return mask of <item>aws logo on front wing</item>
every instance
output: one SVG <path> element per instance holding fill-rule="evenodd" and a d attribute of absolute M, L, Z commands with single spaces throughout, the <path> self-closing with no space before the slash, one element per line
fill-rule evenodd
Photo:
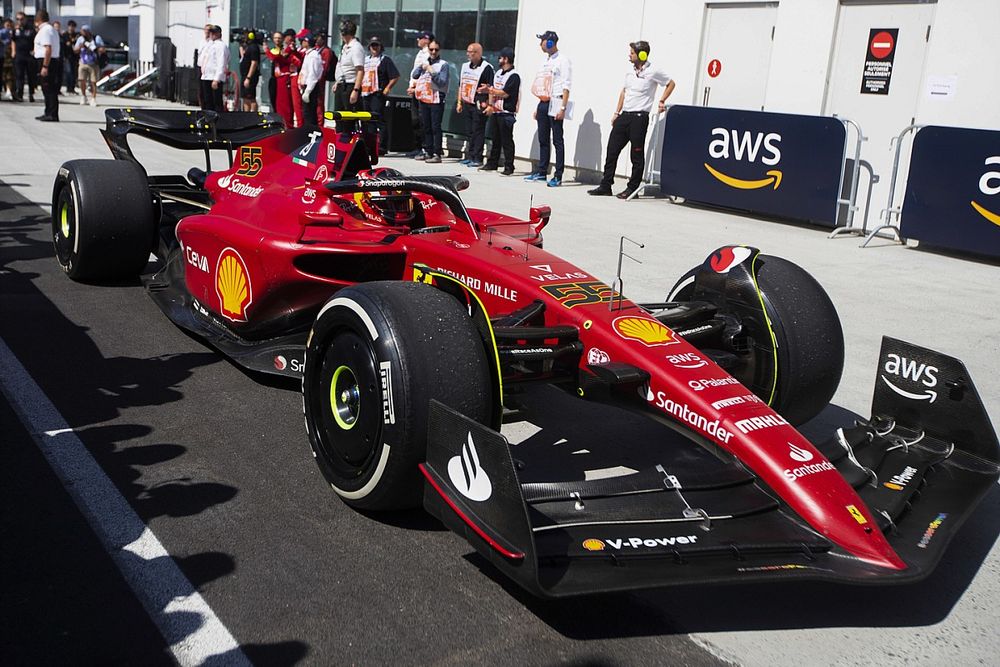
<path fill-rule="evenodd" d="M 724 172 L 724 165 L 704 163 L 706 170 L 715 178 L 729 187 L 744 190 L 752 190 L 770 187 L 777 191 L 783 175 L 780 169 L 766 169 L 779 165 L 781 158 L 781 152 L 779 146 L 781 135 L 773 132 L 769 133 L 745 131 L 717 127 L 712 130 L 713 139 L 708 146 L 709 156 L 716 160 L 733 160 L 754 165 L 760 164 L 760 178 L 740 178 Z"/>
<path fill-rule="evenodd" d="M 979 184 L 979 189 L 982 194 L 986 196 L 991 196 L 1000 193 L 1000 171 L 986 171 L 980 179 Z M 987 220 L 996 225 L 1000 226 L 1000 215 L 990 210 L 973 200 L 970 205 L 982 216 Z M 986 166 L 1000 164 L 1000 156 L 990 156 L 985 161 Z M 996 186 L 990 182 L 997 182 Z"/>

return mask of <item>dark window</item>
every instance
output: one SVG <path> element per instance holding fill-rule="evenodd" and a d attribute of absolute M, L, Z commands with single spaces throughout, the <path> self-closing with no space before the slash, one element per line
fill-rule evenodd
<path fill-rule="evenodd" d="M 375 36 L 380 37 L 386 49 L 393 47 L 393 34 L 394 30 L 395 12 L 370 12 L 365 14 L 364 29 L 362 40 L 362 44 L 367 48 L 369 38 Z"/>
<path fill-rule="evenodd" d="M 329 0 L 306 0 L 305 5 L 305 15 L 303 25 L 312 31 L 327 32 L 330 14 L 330 4 Z"/>
<path fill-rule="evenodd" d="M 468 44 L 476 41 L 477 11 L 442 11 L 438 17 L 438 28 L 436 36 L 445 51 L 460 51 L 463 55 Z"/>
<path fill-rule="evenodd" d="M 482 14 L 480 32 L 484 52 L 494 54 L 504 47 L 514 48 L 517 23 L 517 10 L 509 11 L 487 11 Z M 491 62 L 496 63 L 495 55 Z"/>

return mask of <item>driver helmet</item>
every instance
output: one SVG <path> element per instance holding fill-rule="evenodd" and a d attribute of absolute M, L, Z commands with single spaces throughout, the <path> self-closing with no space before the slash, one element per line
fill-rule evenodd
<path fill-rule="evenodd" d="M 411 193 L 400 190 L 390 191 L 362 192 L 359 203 L 366 212 L 379 214 L 389 225 L 409 225 L 415 220 L 414 200 Z M 380 167 L 372 169 L 359 171 L 357 176 L 359 180 L 366 179 L 390 179 L 403 178 L 403 174 L 392 168 Z"/>

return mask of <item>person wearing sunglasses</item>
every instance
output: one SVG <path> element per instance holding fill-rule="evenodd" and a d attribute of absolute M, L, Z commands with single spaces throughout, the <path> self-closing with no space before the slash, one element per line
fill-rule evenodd
<path fill-rule="evenodd" d="M 379 37 L 374 36 L 369 39 L 369 55 L 365 58 L 364 72 L 362 83 L 362 101 L 364 110 L 377 115 L 380 119 L 374 122 L 379 138 L 380 153 L 387 149 L 385 131 L 385 124 L 383 118 L 387 96 L 400 77 L 400 73 L 391 58 L 383 53 L 383 45 Z"/>
<path fill-rule="evenodd" d="M 415 67 L 410 76 L 416 80 L 414 91 L 415 98 L 420 102 L 421 122 L 424 131 L 423 158 L 428 163 L 441 163 L 443 137 L 442 128 L 445 100 L 448 90 L 450 71 L 449 63 L 440 58 L 441 45 L 434 39 L 428 44 L 429 59 L 422 67 Z"/>

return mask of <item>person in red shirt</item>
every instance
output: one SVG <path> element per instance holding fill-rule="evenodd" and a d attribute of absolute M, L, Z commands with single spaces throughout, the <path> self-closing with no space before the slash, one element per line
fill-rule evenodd
<path fill-rule="evenodd" d="M 295 127 L 294 122 L 294 115 L 295 107 L 293 95 L 293 88 L 297 90 L 297 85 L 294 85 L 301 62 L 297 53 L 292 46 L 292 38 L 277 32 L 273 35 L 273 46 L 266 51 L 266 55 L 273 65 L 273 75 L 276 81 L 275 112 L 279 114 L 283 119 L 287 128 Z M 301 97 L 298 96 L 300 117 L 301 119 Z"/>

